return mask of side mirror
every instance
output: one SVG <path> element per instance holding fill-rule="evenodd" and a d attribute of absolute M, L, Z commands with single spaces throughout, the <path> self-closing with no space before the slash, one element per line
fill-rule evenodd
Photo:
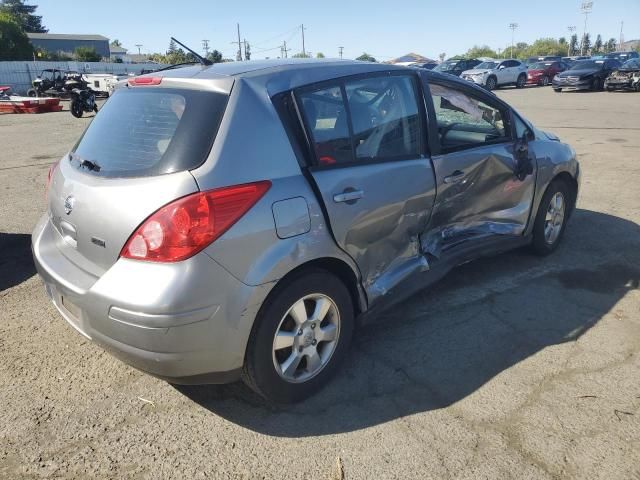
<path fill-rule="evenodd" d="M 529 156 L 528 143 L 531 133 L 528 129 L 520 139 L 516 140 L 514 148 L 514 155 L 515 163 L 514 174 L 522 182 L 529 175 L 533 173 L 533 165 Z"/>
<path fill-rule="evenodd" d="M 506 65 L 501 65 L 497 68 L 500 70 L 507 68 L 504 66 Z"/>

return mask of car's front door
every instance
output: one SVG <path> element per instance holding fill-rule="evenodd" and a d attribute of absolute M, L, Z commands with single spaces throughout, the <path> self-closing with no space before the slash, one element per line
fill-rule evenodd
<path fill-rule="evenodd" d="M 387 72 L 383 74 L 354 77 L 296 91 L 296 100 L 302 114 L 314 163 L 308 169 L 323 200 L 332 232 L 338 245 L 354 259 L 358 266 L 370 301 L 374 301 L 410 274 L 422 270 L 426 265 L 420 247 L 420 235 L 425 229 L 435 196 L 435 177 L 426 147 L 424 103 L 418 102 L 420 87 L 416 73 Z"/>
<path fill-rule="evenodd" d="M 535 153 L 531 148 L 526 156 L 531 155 L 533 171 L 523 175 L 519 167 L 523 162 L 517 158 L 523 156 L 516 151 L 518 145 L 512 126 L 512 113 L 507 106 L 492 96 L 460 83 L 440 81 L 428 84 L 431 102 L 429 108 L 430 124 L 438 124 L 438 135 L 434 142 L 432 158 L 437 182 L 437 195 L 427 234 L 423 238 L 424 250 L 437 257 L 447 250 L 466 242 L 497 235 L 521 236 L 526 228 L 532 204 L 535 184 Z"/>

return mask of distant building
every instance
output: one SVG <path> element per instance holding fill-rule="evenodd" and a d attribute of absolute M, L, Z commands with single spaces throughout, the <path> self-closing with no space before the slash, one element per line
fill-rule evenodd
<path fill-rule="evenodd" d="M 131 57 L 127 54 L 128 50 L 122 47 L 118 46 L 110 45 L 110 60 L 113 62 L 131 63 Z"/>
<path fill-rule="evenodd" d="M 409 53 L 407 54 L 384 63 L 400 65 L 409 65 L 413 63 L 437 63 L 436 61 L 415 53 Z"/>
<path fill-rule="evenodd" d="M 47 51 L 51 53 L 65 53 L 69 55 L 73 54 L 76 48 L 81 47 L 85 47 L 94 48 L 97 54 L 104 58 L 110 58 L 110 52 L 109 39 L 100 35 L 51 34 L 47 33 L 27 33 L 28 38 L 33 46 Z"/>

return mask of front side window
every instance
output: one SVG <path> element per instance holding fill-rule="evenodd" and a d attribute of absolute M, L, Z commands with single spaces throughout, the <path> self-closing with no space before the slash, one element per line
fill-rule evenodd
<path fill-rule="evenodd" d="M 489 104 L 456 88 L 433 83 L 429 86 L 433 102 L 437 123 L 440 145 L 443 151 L 454 150 L 509 140 L 508 113 L 500 108 Z"/>
<path fill-rule="evenodd" d="M 419 156 L 421 145 L 421 130 L 420 119 L 412 77 L 406 76 L 384 76 L 348 81 L 340 85 L 299 93 L 298 100 L 316 157 L 320 165 L 329 165 L 372 160 L 388 160 Z"/>

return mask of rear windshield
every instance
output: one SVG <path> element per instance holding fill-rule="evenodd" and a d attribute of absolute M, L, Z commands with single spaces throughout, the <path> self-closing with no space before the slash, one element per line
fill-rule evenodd
<path fill-rule="evenodd" d="M 103 106 L 72 151 L 71 160 L 74 165 L 92 174 L 109 177 L 127 177 L 159 175 L 192 169 L 201 165 L 209 154 L 229 96 L 221 93 L 181 89 L 133 87 L 119 89 Z"/>

